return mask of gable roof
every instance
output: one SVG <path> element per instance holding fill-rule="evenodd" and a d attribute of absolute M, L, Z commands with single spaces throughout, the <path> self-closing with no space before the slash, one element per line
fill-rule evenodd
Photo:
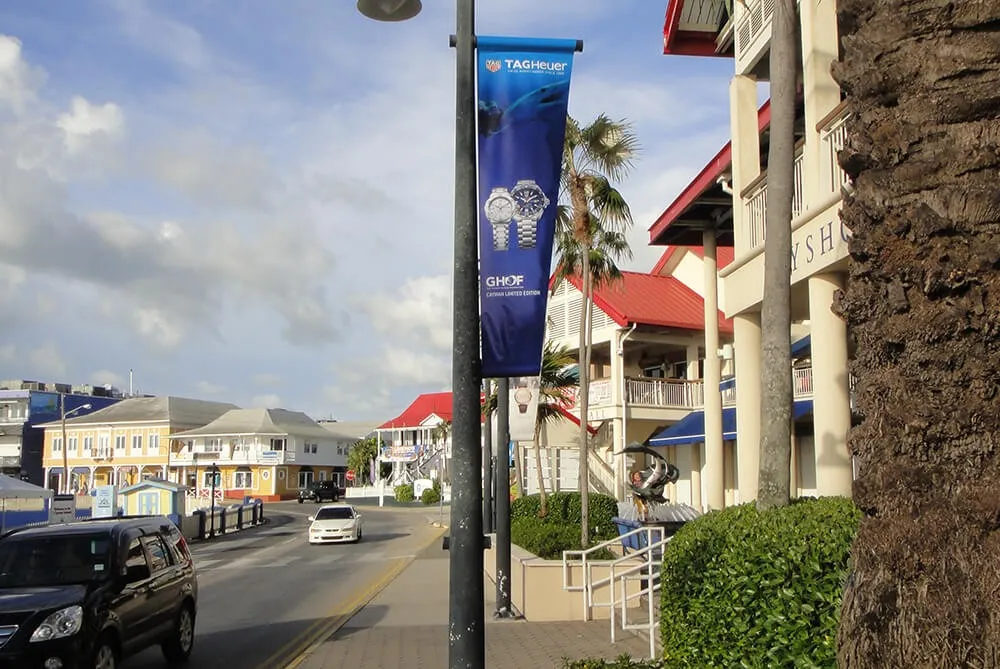
<path fill-rule="evenodd" d="M 278 408 L 265 409 L 261 408 L 241 409 L 237 408 L 229 411 L 204 426 L 171 435 L 171 438 L 204 437 L 222 437 L 238 435 L 285 435 L 329 439 L 335 436 L 303 412 L 292 411 Z"/>
<path fill-rule="evenodd" d="M 371 435 L 378 426 L 378 422 L 364 421 L 319 421 L 320 425 L 334 436 L 346 440 L 359 441 Z"/>
<path fill-rule="evenodd" d="M 400 429 L 421 427 L 426 419 L 432 415 L 436 415 L 445 421 L 451 421 L 453 416 L 452 399 L 452 391 L 421 394 L 398 416 L 378 426 L 379 429 Z"/>
<path fill-rule="evenodd" d="M 699 331 L 704 330 L 704 301 L 698 294 L 674 277 L 623 271 L 621 280 L 594 288 L 594 303 L 604 311 L 610 318 L 623 327 L 633 323 Z M 720 310 L 718 314 L 720 331 L 732 332 L 732 322 L 726 319 Z M 580 278 L 575 275 L 566 278 L 577 290 L 581 290 Z"/>
<path fill-rule="evenodd" d="M 677 254 L 682 251 L 688 251 L 694 253 L 704 259 L 704 246 L 688 246 L 672 245 L 667 247 L 657 262 L 651 270 L 649 274 L 660 275 L 664 274 L 664 269 L 668 267 Z M 720 270 L 732 263 L 735 257 L 735 248 L 730 246 L 718 246 L 716 254 L 717 264 L 717 269 Z M 677 267 L 675 265 L 669 268 L 668 273 Z M 681 260 L 678 256 L 676 260 Z"/>
<path fill-rule="evenodd" d="M 138 482 L 132 485 L 121 488 L 117 493 L 123 494 L 138 490 L 150 488 L 155 488 L 165 490 L 172 492 L 178 492 L 188 490 L 189 486 L 158 478 L 149 478 Z"/>
<path fill-rule="evenodd" d="M 165 422 L 173 425 L 186 426 L 197 426 L 204 425 L 230 410 L 238 408 L 236 404 L 169 396 L 127 398 L 96 411 L 80 416 L 69 418 L 65 422 L 69 426 L 102 425 L 120 423 L 142 423 Z M 41 424 L 39 427 L 52 427 L 61 425 L 59 420 Z"/>

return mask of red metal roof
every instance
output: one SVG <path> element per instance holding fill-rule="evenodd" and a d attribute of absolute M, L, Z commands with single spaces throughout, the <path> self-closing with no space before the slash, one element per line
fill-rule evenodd
<path fill-rule="evenodd" d="M 657 245 L 657 240 L 670 226 L 677 219 L 710 187 L 730 168 L 732 162 L 731 149 L 731 142 L 728 142 L 709 162 L 689 184 L 665 210 L 649 228 L 650 236 L 650 244 Z M 758 114 L 758 132 L 762 132 L 770 123 L 770 100 L 760 107 Z"/>
<path fill-rule="evenodd" d="M 663 33 L 663 54 L 670 55 L 720 57 L 732 57 L 732 52 L 719 52 L 716 42 L 717 33 L 702 31 L 682 31 L 678 29 L 685 0 L 669 0 L 667 5 Z"/>
<path fill-rule="evenodd" d="M 452 391 L 435 393 L 421 394 L 397 417 L 380 425 L 379 429 L 403 429 L 420 427 L 429 416 L 436 415 L 446 421 L 451 421 L 453 413 Z"/>
<path fill-rule="evenodd" d="M 704 303 L 701 297 L 675 277 L 623 271 L 621 280 L 601 287 L 594 287 L 594 303 L 619 325 L 624 327 L 631 323 L 700 331 L 704 329 Z M 719 313 L 719 325 L 722 332 L 732 332 L 732 322 Z M 567 278 L 575 288 L 581 289 L 580 279 L 575 275 Z"/>

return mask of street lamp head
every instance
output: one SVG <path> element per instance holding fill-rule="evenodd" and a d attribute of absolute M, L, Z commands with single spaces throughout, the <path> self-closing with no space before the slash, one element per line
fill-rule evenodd
<path fill-rule="evenodd" d="M 371 19 L 386 22 L 396 22 L 408 20 L 416 16 L 422 9 L 422 0 L 357 0 L 357 8 L 360 13 Z"/>

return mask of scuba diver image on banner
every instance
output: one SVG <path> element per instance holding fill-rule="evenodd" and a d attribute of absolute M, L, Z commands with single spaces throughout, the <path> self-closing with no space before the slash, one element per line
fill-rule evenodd
<path fill-rule="evenodd" d="M 485 378 L 536 376 L 540 371 L 548 291 L 561 174 L 573 54 L 580 44 L 575 40 L 567 40 L 478 36 L 478 147 L 481 328 L 482 340 L 482 373 Z"/>

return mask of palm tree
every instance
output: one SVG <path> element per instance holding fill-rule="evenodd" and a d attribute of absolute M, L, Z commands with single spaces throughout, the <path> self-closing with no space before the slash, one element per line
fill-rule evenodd
<path fill-rule="evenodd" d="M 581 541 L 583 546 L 589 546 L 589 376 L 593 285 L 596 274 L 591 261 L 602 257 L 613 266 L 615 257 L 598 244 L 608 241 L 606 236 L 621 235 L 613 240 L 619 244 L 632 223 L 630 210 L 622 195 L 614 186 L 628 175 L 639 149 L 638 140 L 629 121 L 614 121 L 602 114 L 584 128 L 572 117 L 568 117 L 562 169 L 562 194 L 568 202 L 563 223 L 571 232 L 574 243 L 561 246 L 558 273 L 564 275 L 578 272 L 581 279 L 581 294 L 579 361 L 580 451 Z"/>
<path fill-rule="evenodd" d="M 534 441 L 535 462 L 540 501 L 539 515 L 543 517 L 547 514 L 547 498 L 541 461 L 540 431 L 544 424 L 565 419 L 559 407 L 565 400 L 568 391 L 577 385 L 576 375 L 569 370 L 575 361 L 571 351 L 566 346 L 557 346 L 551 342 L 546 342 L 543 353 L 539 389 L 539 402 L 535 428 Z"/>
<path fill-rule="evenodd" d="M 757 507 L 763 509 L 785 506 L 790 500 L 790 458 L 793 393 L 792 388 L 791 329 L 791 291 L 790 287 L 794 182 L 793 170 L 795 145 L 794 131 L 798 61 L 797 13 L 795 0 L 776 0 L 773 11 L 770 62 L 771 115 L 764 253 L 764 276 L 761 341 L 762 364 L 761 375 L 761 434 Z"/>
<path fill-rule="evenodd" d="M 900 0 L 838 0 L 844 59 L 833 70 L 847 98 L 847 144 L 839 159 L 852 180 L 853 193 L 845 198 L 841 216 L 852 232 L 848 284 L 839 304 L 855 343 L 851 371 L 856 378 L 855 404 L 863 422 L 850 433 L 849 446 L 858 468 L 852 497 L 864 514 L 851 553 L 853 570 L 845 591 L 838 638 L 838 665 L 844 669 L 918 667 L 996 667 L 1000 645 L 1000 600 L 997 596 L 998 501 L 1000 497 L 1000 425 L 998 297 L 1000 293 L 997 172 L 999 168 L 997 92 L 1000 79 L 1000 3 L 968 2 L 939 7 Z"/>
<path fill-rule="evenodd" d="M 432 441 L 439 446 L 438 454 L 439 456 L 439 480 L 443 486 L 445 479 L 445 474 L 447 470 L 447 441 L 451 433 L 452 422 L 449 420 L 444 420 L 434 427 L 431 434 Z"/>

